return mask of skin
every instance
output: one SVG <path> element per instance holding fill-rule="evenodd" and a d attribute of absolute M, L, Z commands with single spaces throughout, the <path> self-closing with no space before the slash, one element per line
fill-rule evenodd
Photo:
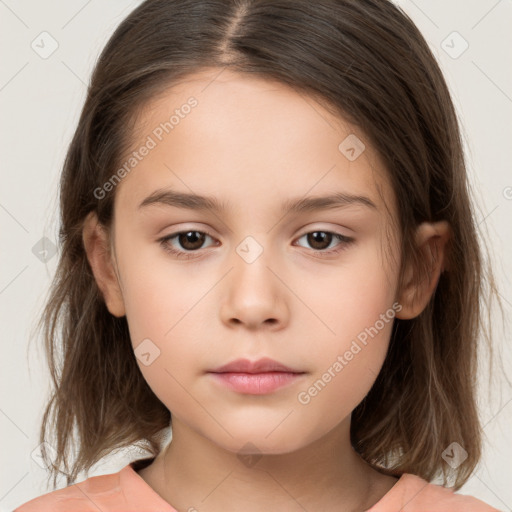
<path fill-rule="evenodd" d="M 297 401 L 298 392 L 309 389 L 349 347 L 358 334 L 374 324 L 397 301 L 401 307 L 397 318 L 413 318 L 424 309 L 434 290 L 443 267 L 445 243 L 450 235 L 446 222 L 419 225 L 416 238 L 420 252 L 432 269 L 427 279 L 414 286 L 412 269 L 407 269 L 407 286 L 398 291 L 398 236 L 391 221 L 396 218 L 396 199 L 382 164 L 364 135 L 344 120 L 334 116 L 312 99 L 276 82 L 240 75 L 228 70 L 202 70 L 167 91 L 145 108 L 137 122 L 133 147 L 138 149 L 150 133 L 193 95 L 199 102 L 116 187 L 114 230 L 110 240 L 92 212 L 85 221 L 83 235 L 88 258 L 109 310 L 115 316 L 126 315 L 134 350 L 147 337 L 161 352 L 147 367 L 137 359 L 143 377 L 172 414 L 173 441 L 140 475 L 161 497 L 181 512 L 193 508 L 206 512 L 239 510 L 332 511 L 366 510 L 383 497 L 398 480 L 373 470 L 351 447 L 349 434 L 351 413 L 370 390 L 386 357 L 393 321 L 389 321 L 307 405 Z M 260 397 L 238 393 L 215 382 L 206 372 L 241 356 L 255 361 L 265 355 L 306 374 L 291 385 Z M 162 205 L 136 208 L 153 191 L 167 187 L 178 191 L 213 196 L 230 206 L 223 214 Z M 326 195 L 335 191 L 367 196 L 375 203 L 377 210 L 358 204 L 332 209 L 286 214 L 280 210 L 284 199 Z M 197 243 L 193 259 L 179 259 L 165 250 L 158 239 L 181 231 L 206 231 L 212 235 Z M 336 254 L 321 258 L 318 253 L 344 245 L 333 236 L 322 245 L 306 235 L 315 231 L 341 234 L 355 239 Z M 349 161 L 337 146 L 350 134 L 356 134 L 367 148 L 355 161 Z M 248 235 L 264 250 L 249 264 L 236 250 Z M 253 459 L 241 457 L 247 442 L 252 443 Z M 181 251 L 187 251 L 176 236 L 170 244 Z"/>

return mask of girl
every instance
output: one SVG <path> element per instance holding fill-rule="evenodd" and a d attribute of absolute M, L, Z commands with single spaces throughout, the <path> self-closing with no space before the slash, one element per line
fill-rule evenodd
<path fill-rule="evenodd" d="M 263 511 L 496 511 L 476 498 L 455 493 L 471 475 L 481 456 L 481 434 L 475 399 L 476 346 L 483 326 L 480 305 L 484 275 L 455 111 L 445 81 L 427 44 L 409 18 L 388 0 L 146 0 L 125 19 L 109 41 L 94 70 L 83 111 L 64 165 L 61 184 L 61 259 L 44 319 L 46 348 L 56 389 L 43 416 L 41 453 L 52 475 L 65 474 L 68 485 L 21 505 L 17 511 Z M 114 450 L 136 444 L 146 448 L 150 456 L 133 462 L 118 472 L 76 482 L 77 475 Z M 429 482 L 440 475 L 452 489 Z M 77 453 L 71 455 L 75 424 Z"/>

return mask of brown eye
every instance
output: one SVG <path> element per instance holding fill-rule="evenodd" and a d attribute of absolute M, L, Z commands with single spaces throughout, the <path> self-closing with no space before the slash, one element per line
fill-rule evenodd
<path fill-rule="evenodd" d="M 205 239 L 205 234 L 198 231 L 188 231 L 186 232 L 182 232 L 177 235 L 177 239 L 182 247 L 186 250 L 191 250 L 191 251 L 195 250 L 200 249 Z"/>
<path fill-rule="evenodd" d="M 193 230 L 188 230 L 174 233 L 159 240 L 164 250 L 177 257 L 187 259 L 200 257 L 205 240 L 207 238 L 213 239 L 212 236 L 205 232 Z"/>
<path fill-rule="evenodd" d="M 333 238 L 333 234 L 328 232 L 319 231 L 315 231 L 307 234 L 307 240 L 311 247 L 317 250 L 325 250 L 330 244 Z"/>
<path fill-rule="evenodd" d="M 340 234 L 327 231 L 313 231 L 303 235 L 298 239 L 306 238 L 307 244 L 316 252 L 321 256 L 336 253 L 346 248 L 350 243 L 354 242 L 354 239 Z M 331 243 L 336 240 L 340 242 L 332 248 Z"/>

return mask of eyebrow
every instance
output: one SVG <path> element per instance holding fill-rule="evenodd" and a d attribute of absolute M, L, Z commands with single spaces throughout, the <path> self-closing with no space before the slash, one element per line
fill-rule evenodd
<path fill-rule="evenodd" d="M 145 198 L 137 207 L 140 209 L 153 205 L 161 205 L 193 210 L 221 213 L 227 210 L 227 203 L 221 202 L 213 197 L 175 191 L 170 189 L 158 189 Z M 351 194 L 343 192 L 338 192 L 324 196 L 313 196 L 301 198 L 295 198 L 284 201 L 281 206 L 282 210 L 288 213 L 297 213 L 346 207 L 352 205 L 360 205 L 371 209 L 378 210 L 376 204 L 369 198 L 365 196 Z"/>

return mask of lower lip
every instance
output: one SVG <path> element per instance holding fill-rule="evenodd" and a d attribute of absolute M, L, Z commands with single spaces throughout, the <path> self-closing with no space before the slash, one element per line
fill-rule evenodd
<path fill-rule="evenodd" d="M 249 373 L 236 373 L 232 372 L 216 373 L 211 372 L 215 378 L 232 389 L 240 393 L 258 395 L 267 394 L 298 380 L 305 373 L 275 372 L 268 372 L 251 374 Z"/>

